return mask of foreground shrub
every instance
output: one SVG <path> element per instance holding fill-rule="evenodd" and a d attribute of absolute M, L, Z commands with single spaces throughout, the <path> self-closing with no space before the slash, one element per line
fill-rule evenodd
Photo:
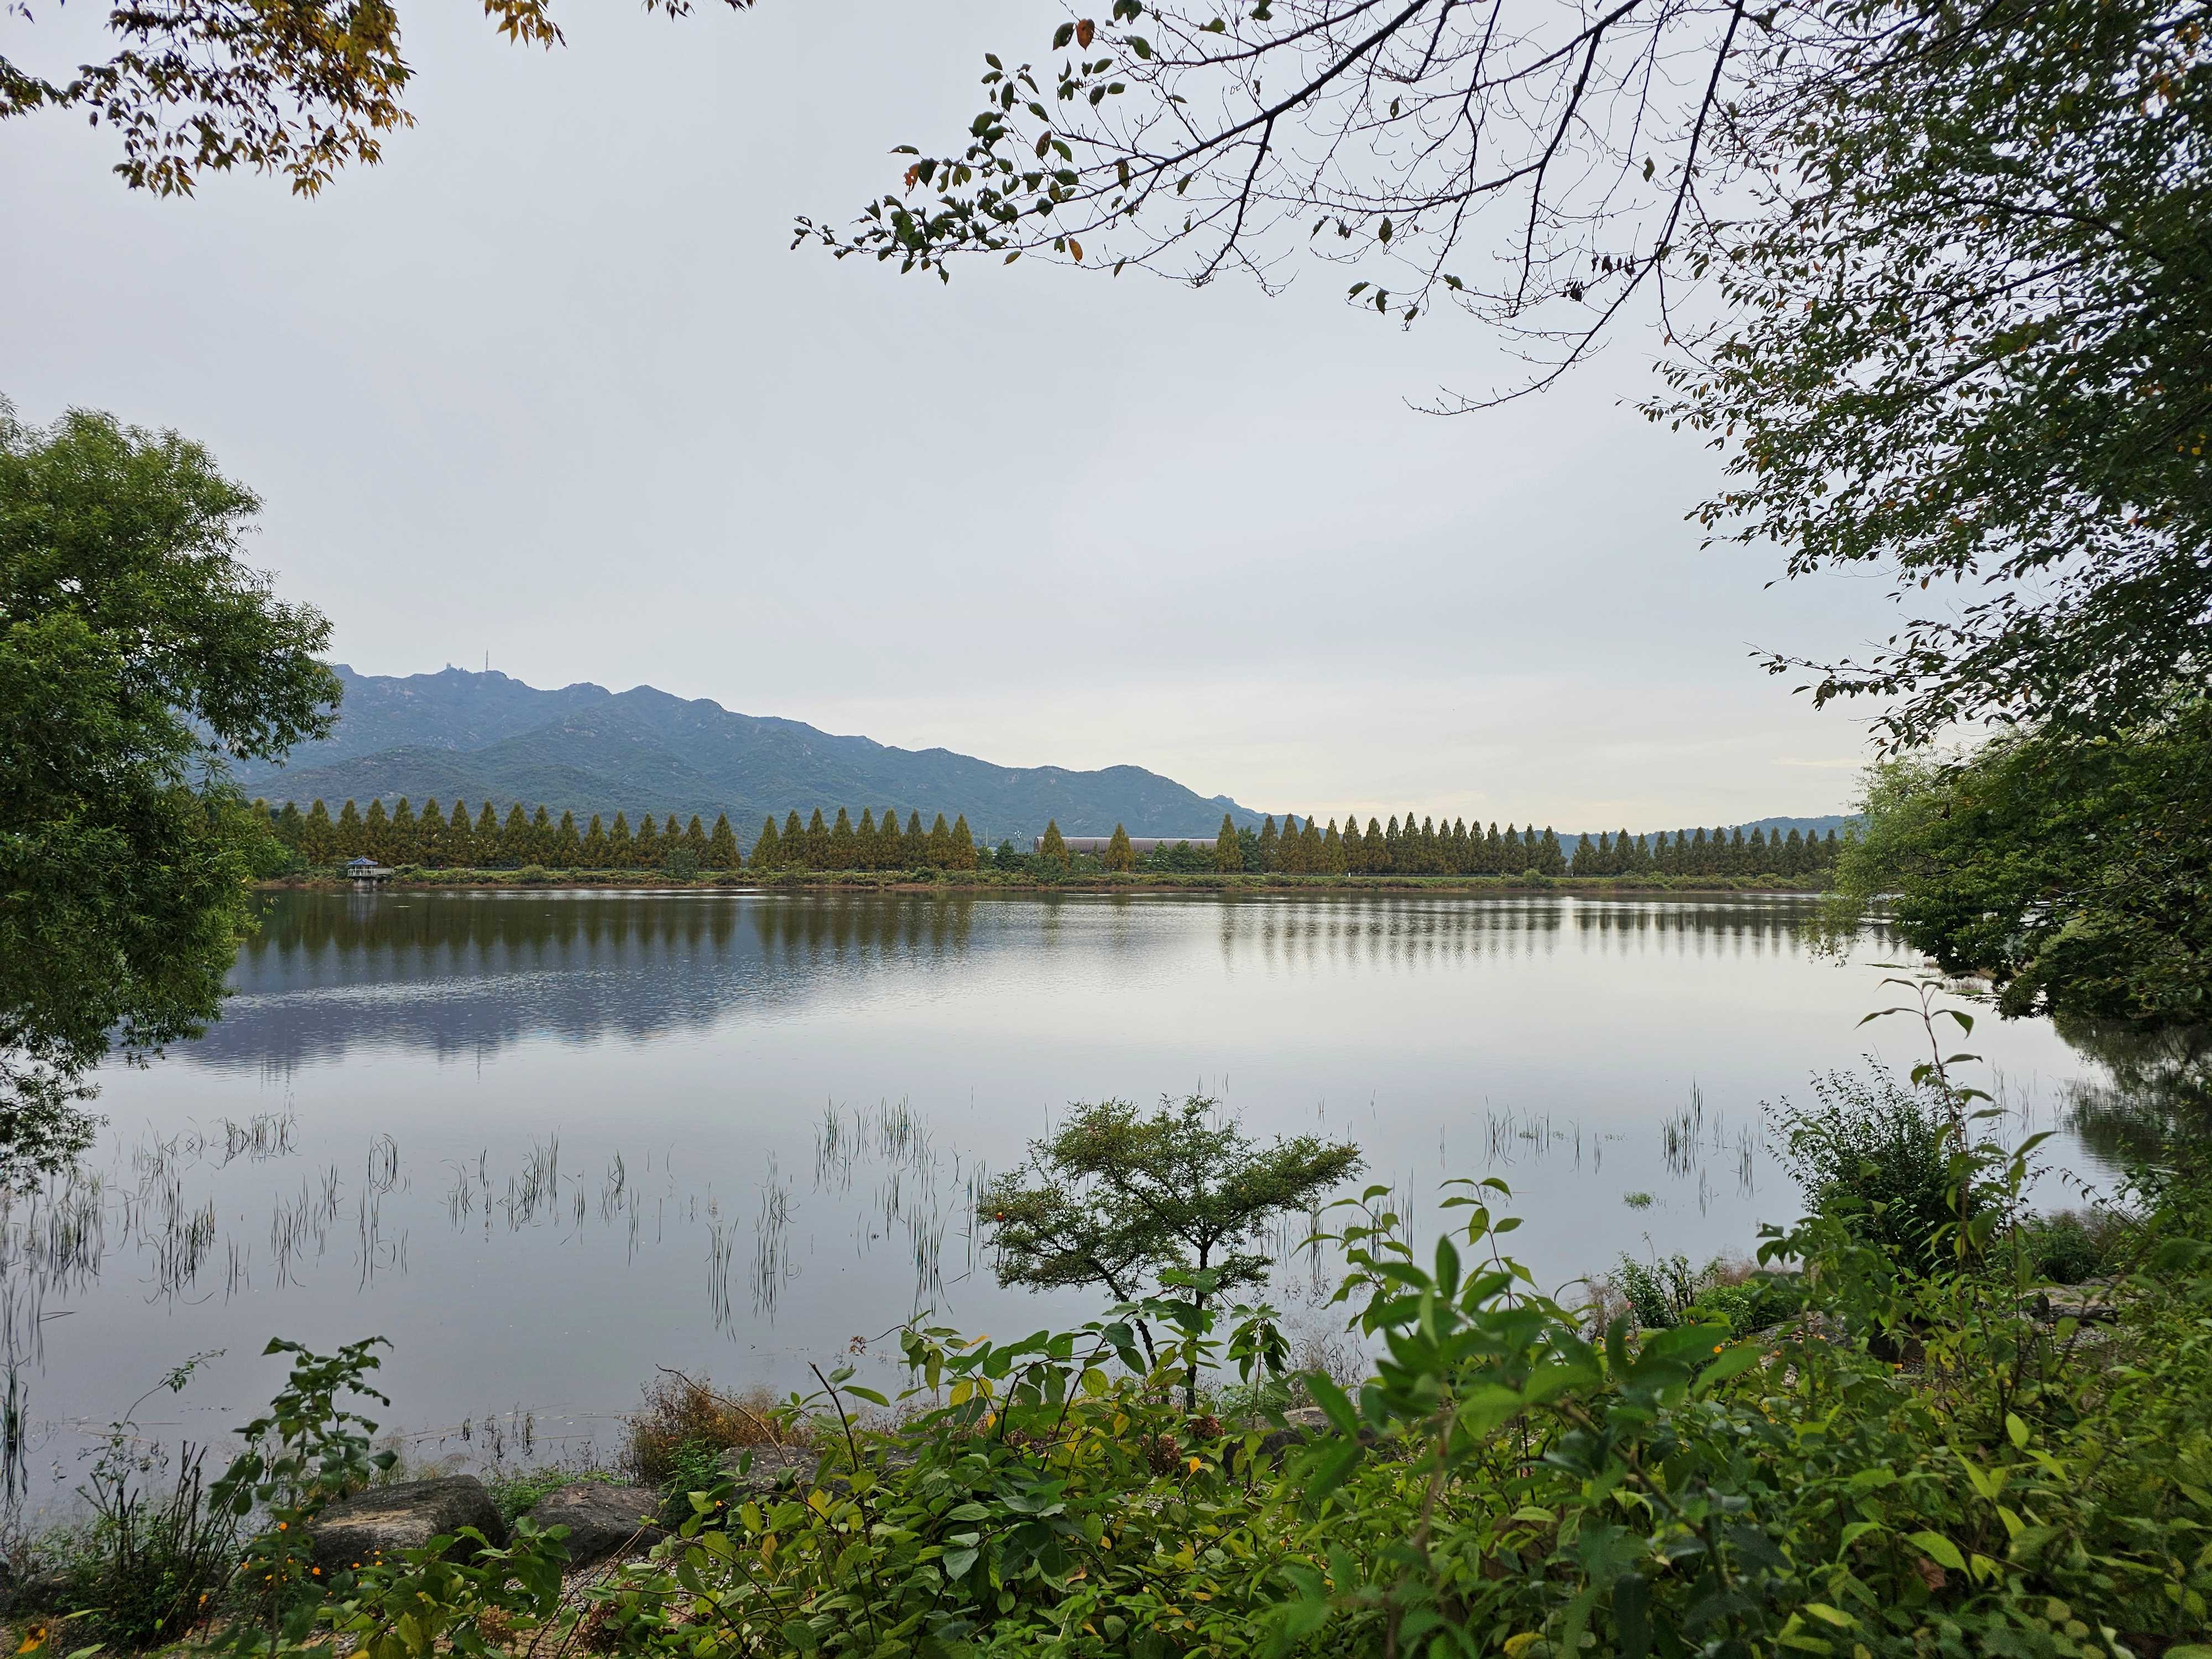
<path fill-rule="evenodd" d="M 688 1491 L 714 1484 L 723 1455 L 732 1449 L 808 1437 L 803 1429 L 780 1421 L 776 1397 L 761 1388 L 734 1396 L 714 1389 L 710 1382 L 664 1370 L 644 1387 L 641 1405 L 626 1419 L 624 1462 L 632 1476 L 645 1484 Z"/>

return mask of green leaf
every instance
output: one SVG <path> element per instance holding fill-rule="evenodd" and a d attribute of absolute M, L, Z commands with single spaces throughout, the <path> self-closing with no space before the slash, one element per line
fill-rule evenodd
<path fill-rule="evenodd" d="M 1955 1571 L 1965 1571 L 1966 1564 L 1963 1556 L 1955 1545 L 1942 1534 L 1929 1530 L 1922 1530 L 1907 1535 L 1907 1540 L 1942 1566 Z"/>
<path fill-rule="evenodd" d="M 978 1558 L 979 1551 L 972 1547 L 949 1550 L 942 1559 L 941 1567 L 948 1579 L 956 1580 L 964 1577 L 974 1566 Z"/>
<path fill-rule="evenodd" d="M 1345 1435 L 1357 1435 L 1358 1425 L 1357 1413 L 1345 1393 L 1333 1380 L 1322 1372 L 1313 1372 L 1304 1378 L 1310 1394 L 1334 1426 Z"/>

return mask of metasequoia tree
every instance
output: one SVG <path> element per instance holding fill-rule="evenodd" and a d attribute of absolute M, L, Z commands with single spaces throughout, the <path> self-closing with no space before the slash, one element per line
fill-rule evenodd
<path fill-rule="evenodd" d="M 1237 271 L 1273 289 L 1310 258 L 1346 266 L 1349 301 L 1405 325 L 1454 307 L 1498 329 L 1530 364 L 1522 380 L 1437 406 L 1461 411 L 1547 386 L 1632 315 L 1661 330 L 1668 386 L 1646 412 L 1708 438 L 1725 458 L 1729 483 L 1701 511 L 1712 536 L 1780 545 L 1790 575 L 1869 566 L 1887 571 L 1901 625 L 1857 659 L 1768 659 L 1774 672 L 1807 671 L 1813 699 L 1876 698 L 1887 740 L 1911 746 L 1964 720 L 2115 730 L 2157 709 L 2170 683 L 2212 678 L 2212 15 L 2203 0 L 1832 0 L 1753 9 L 1741 0 L 1114 0 L 1110 10 L 1059 24 L 1045 57 L 988 56 L 980 110 L 955 144 L 906 149 L 898 185 L 843 228 L 799 220 L 798 236 L 927 272 L 963 257 L 1041 257 L 1115 272 L 1134 264 L 1198 284 Z"/>
<path fill-rule="evenodd" d="M 1249 1247 L 1276 1216 L 1307 1212 L 1363 1166 L 1358 1148 L 1306 1135 L 1256 1143 L 1210 1098 L 1194 1095 L 1146 1115 L 1124 1100 L 1077 1104 L 1054 1133 L 1030 1144 L 1023 1166 L 994 1176 L 979 1202 L 979 1215 L 998 1254 L 996 1270 L 1001 1283 L 1044 1288 L 1097 1285 L 1120 1302 L 1135 1301 L 1164 1269 L 1183 1269 L 1208 1276 L 1192 1291 L 1197 1303 L 1266 1282 L 1271 1259 Z"/>

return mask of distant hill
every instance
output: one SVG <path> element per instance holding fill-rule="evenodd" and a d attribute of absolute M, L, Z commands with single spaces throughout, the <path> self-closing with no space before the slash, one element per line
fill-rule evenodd
<path fill-rule="evenodd" d="M 1120 822 L 1131 834 L 1212 838 L 1225 811 L 1240 824 L 1259 825 L 1261 816 L 1224 797 L 1205 798 L 1171 780 L 1132 765 L 1090 771 L 1000 766 L 941 748 L 914 751 L 826 732 L 796 720 L 747 715 L 642 686 L 617 694 L 590 683 L 540 690 L 501 673 L 452 669 L 402 678 L 364 675 L 335 665 L 346 692 L 333 736 L 295 748 L 285 764 L 242 763 L 234 769 L 243 788 L 274 800 L 323 799 L 334 814 L 344 799 L 425 800 L 545 804 L 553 812 L 703 815 L 726 812 L 747 845 L 765 815 L 847 807 L 967 817 L 979 841 L 1024 840 L 1053 819 L 1069 835 L 1106 835 Z"/>

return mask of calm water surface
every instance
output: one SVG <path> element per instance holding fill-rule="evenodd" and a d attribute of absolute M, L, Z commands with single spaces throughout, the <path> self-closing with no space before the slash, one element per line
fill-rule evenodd
<path fill-rule="evenodd" d="M 925 1306 L 970 1330 L 1005 1335 L 1097 1312 L 1093 1301 L 1000 1291 L 967 1222 L 969 1194 L 1072 1100 L 1212 1093 L 1261 1134 L 1311 1130 L 1357 1141 L 1372 1173 L 1431 1206 L 1446 1176 L 1499 1174 L 1514 1186 L 1524 1260 L 1558 1281 L 1635 1255 L 1747 1248 L 1759 1222 L 1793 1217 L 1796 1195 L 1763 1149 L 1759 1107 L 1869 1053 L 1905 1066 L 1925 1052 L 1917 1027 L 1856 1019 L 1887 1002 L 1879 939 L 1842 967 L 1802 945 L 1797 899 L 949 898 L 714 894 L 282 894 L 240 959 L 224 1018 L 204 1041 L 105 1080 L 108 1128 L 85 1181 L 6 1210 L 0 1340 L 27 1414 L 33 1504 L 76 1483 L 82 1440 L 189 1353 L 224 1351 L 148 1419 L 192 1437 L 222 1437 L 277 1380 L 260 1347 L 274 1334 L 325 1346 L 385 1334 L 389 1412 L 423 1455 L 555 1455 L 599 1442 L 657 1365 L 784 1388 L 858 1344 L 890 1379 L 884 1333 Z M 1990 1024 L 1974 1034 L 2022 1121 L 2055 1127 L 2082 1063 L 2043 1024 Z M 1328 1265 L 1297 1254 L 1291 1227 L 1273 1294 L 1297 1322 L 1322 1323 Z M 2098 1180 L 2097 1160 L 2062 1133 L 2053 1163 Z"/>

